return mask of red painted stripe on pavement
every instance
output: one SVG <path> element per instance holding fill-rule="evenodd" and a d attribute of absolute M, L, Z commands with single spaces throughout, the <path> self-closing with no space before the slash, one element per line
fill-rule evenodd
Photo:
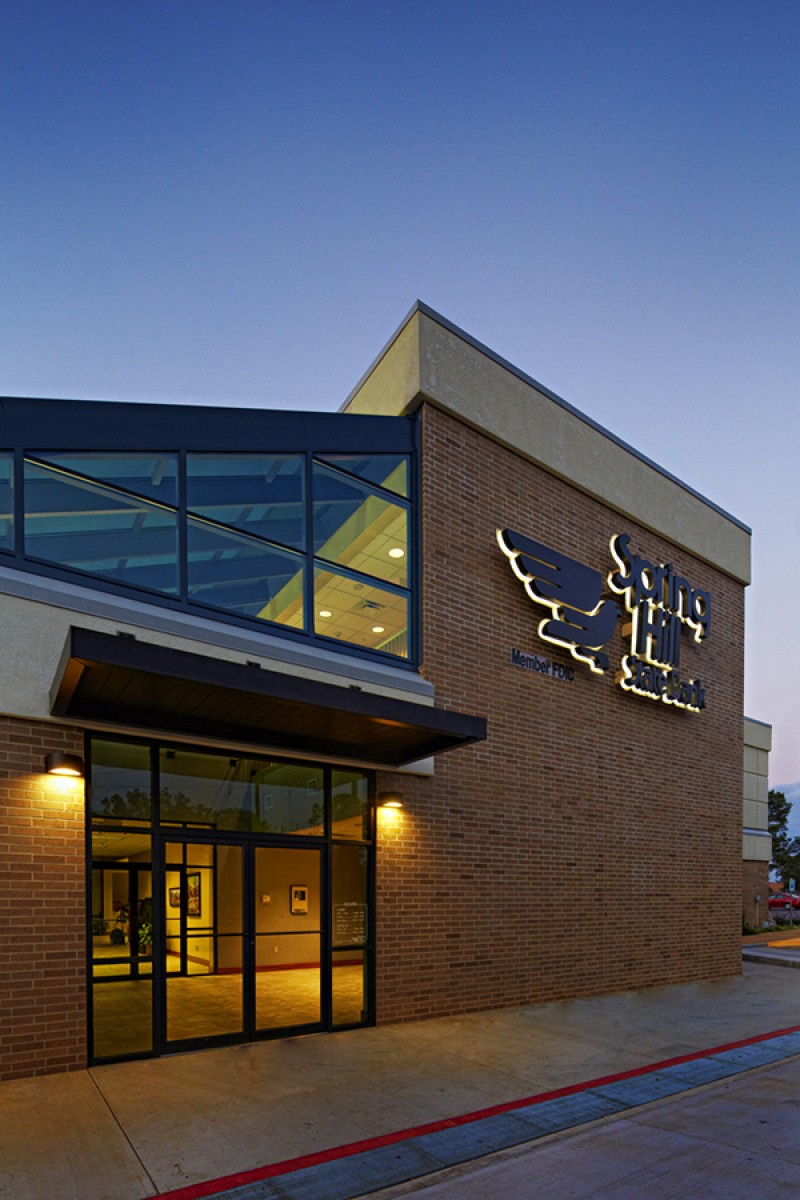
<path fill-rule="evenodd" d="M 588 1081 L 566 1086 L 521 1099 L 505 1102 L 455 1117 L 442 1119 L 399 1131 L 374 1137 L 191 1185 L 158 1195 L 158 1200 L 201 1200 L 227 1190 L 384 1147 L 414 1138 L 476 1122 L 480 1120 L 645 1075 L 661 1070 L 755 1044 L 800 1031 L 798 1025 L 675 1057 Z"/>

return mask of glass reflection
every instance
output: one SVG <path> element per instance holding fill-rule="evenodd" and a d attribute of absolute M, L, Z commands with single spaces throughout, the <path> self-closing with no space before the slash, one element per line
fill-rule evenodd
<path fill-rule="evenodd" d="M 124 584 L 171 594 L 177 593 L 177 514 L 146 500 L 135 498 L 69 474 L 60 468 L 40 466 L 25 460 L 25 552 L 49 562 L 103 577 Z"/>
<path fill-rule="evenodd" d="M 337 838 L 364 840 L 369 837 L 368 822 L 368 777 L 361 772 L 339 770 L 333 769 L 332 774 L 332 835 Z"/>
<path fill-rule="evenodd" d="M 305 547 L 304 459 L 300 456 L 231 454 L 227 455 L 189 454 L 187 458 L 187 504 L 193 512 L 274 542 L 300 549 Z"/>
<path fill-rule="evenodd" d="M 304 561 L 300 556 L 199 520 L 189 519 L 187 526 L 188 570 L 188 594 L 191 599 L 247 617 L 271 621 L 299 629 L 304 627 L 304 599 L 303 595 Z"/>
<path fill-rule="evenodd" d="M 13 484 L 14 472 L 13 468 L 14 464 L 13 455 L 9 453 L 2 453 L 0 457 L 0 549 L 14 551 L 14 493 Z"/>
<path fill-rule="evenodd" d="M 408 457 L 403 455 L 374 454 L 372 455 L 318 455 L 319 459 L 368 482 L 379 485 L 404 497 L 408 497 Z"/>
<path fill-rule="evenodd" d="M 172 454 L 118 453 L 87 452 L 83 453 L 47 453 L 32 452 L 33 457 L 101 482 L 112 485 L 166 504 L 173 505 L 177 504 L 177 456 Z"/>
<path fill-rule="evenodd" d="M 302 834 L 320 836 L 324 833 L 324 792 L 322 768 L 301 764 L 279 763 L 249 758 L 236 758 L 185 751 L 163 749 L 161 753 L 161 821 L 241 831 Z"/>
<path fill-rule="evenodd" d="M 90 788 L 92 813 L 96 817 L 108 818 L 118 822 L 149 821 L 152 816 L 150 762 L 149 747 L 139 744 L 92 739 Z"/>

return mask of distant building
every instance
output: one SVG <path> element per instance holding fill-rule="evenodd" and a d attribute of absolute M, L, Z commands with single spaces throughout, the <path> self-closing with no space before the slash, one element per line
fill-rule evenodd
<path fill-rule="evenodd" d="M 733 975 L 740 970 L 744 589 L 750 578 L 750 530 L 425 306 L 417 305 L 338 414 L 7 398 L 0 408 L 0 752 L 1 1074 L 8 1078 L 229 1043 Z M 745 748 L 745 859 L 761 864 L 764 732 L 750 721 Z M 654 443 L 671 412 L 652 412 Z"/>
<path fill-rule="evenodd" d="M 772 854 L 772 842 L 768 825 L 769 755 L 772 744 L 772 726 L 746 717 L 744 723 L 744 740 L 743 763 L 744 772 L 742 905 L 744 921 L 752 925 L 763 923 L 769 915 L 768 904 L 770 866 Z"/>

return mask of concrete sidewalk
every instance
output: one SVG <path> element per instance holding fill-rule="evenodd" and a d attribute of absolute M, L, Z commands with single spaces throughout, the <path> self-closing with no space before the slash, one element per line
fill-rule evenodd
<path fill-rule="evenodd" d="M 647 1105 L 633 1113 L 467 1163 L 462 1166 L 372 1194 L 371 1200 L 395 1200 L 412 1194 L 424 1200 L 486 1200 L 492 1196 L 510 1200 L 592 1200 L 677 1200 L 748 1200 L 761 1196 L 794 1195 L 800 1187 L 800 1064 L 795 1060 L 716 1084 L 680 1099 Z"/>
<path fill-rule="evenodd" d="M 0 1196 L 5 1200 L 135 1200 L 188 1187 L 196 1197 L 229 1187 L 226 1177 L 426 1125 L 647 1066 L 800 1026 L 800 975 L 771 964 L 745 963 L 743 976 L 719 982 L 672 987 L 337 1034 L 283 1040 L 97 1068 L 86 1072 L 0 1084 Z M 197 1189 L 206 1180 L 220 1180 L 219 1188 Z M 248 1195 L 292 1194 L 261 1189 Z M 383 1186 L 377 1180 L 353 1196 Z"/>

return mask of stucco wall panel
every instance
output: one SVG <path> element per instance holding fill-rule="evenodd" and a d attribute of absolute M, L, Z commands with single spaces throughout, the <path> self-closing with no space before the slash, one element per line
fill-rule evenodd
<path fill-rule="evenodd" d="M 573 409 L 423 305 L 418 305 L 345 404 L 346 412 L 397 415 L 413 410 L 426 399 L 612 508 L 635 517 L 638 522 L 745 583 L 750 581 L 750 535 L 740 524 Z"/>

